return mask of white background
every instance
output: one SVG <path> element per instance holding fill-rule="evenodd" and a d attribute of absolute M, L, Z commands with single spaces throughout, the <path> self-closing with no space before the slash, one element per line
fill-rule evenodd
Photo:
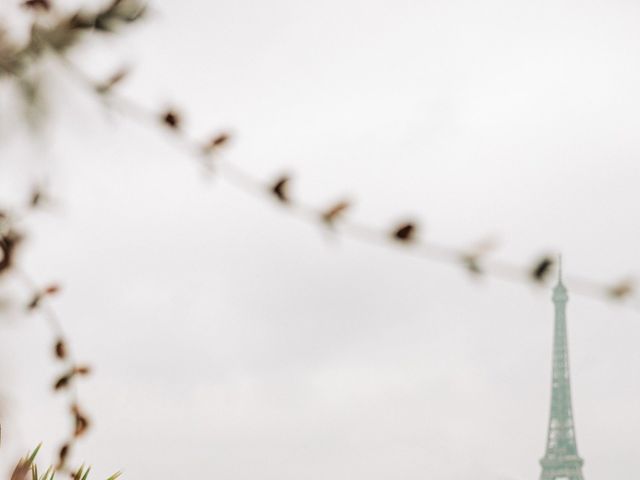
<path fill-rule="evenodd" d="M 327 235 L 286 215 L 281 209 L 247 196 L 217 178 L 203 179 L 199 168 L 165 135 L 103 111 L 79 85 L 52 62 L 46 67 L 52 119 L 39 142 L 16 126 L 16 112 L 3 108 L 0 184 L 3 202 L 15 204 L 29 190 L 31 178 L 48 178 L 58 206 L 26 222 L 31 236 L 21 259 L 25 269 L 43 282 L 59 280 L 65 289 L 55 302 L 77 355 L 95 367 L 95 374 L 81 385 L 81 397 L 94 426 L 73 457 L 93 464 L 96 479 L 122 468 L 126 478 L 212 478 L 234 480 L 352 479 L 520 480 L 537 478 L 545 441 L 550 385 L 552 309 L 549 291 L 490 280 L 473 281 L 460 270 Z M 122 91 L 158 111 L 172 104 L 183 110 L 189 130 L 200 136 L 230 128 L 236 135 L 225 157 L 268 181 L 284 171 L 294 174 L 293 195 L 322 206 L 346 195 L 356 201 L 352 216 L 384 228 L 408 217 L 419 219 L 428 239 L 462 247 L 493 234 L 502 244 L 495 256 L 523 264 L 548 251 L 563 251 L 566 272 L 612 281 L 638 272 L 640 149 L 640 4 L 627 1 L 241 1 L 165 1 L 154 2 L 148 21 L 116 39 L 97 37 L 72 58 L 95 77 L 106 76 L 123 63 L 135 67 Z M 587 479 L 635 478 L 639 474 L 640 312 L 572 295 L 569 308 L 574 404 L 579 446 Z M 43 440 L 43 461 L 51 459 L 67 420 L 63 403 L 49 392 L 56 370 L 50 357 L 51 338 L 41 318 L 23 316 L 19 305 L 7 305 L 2 325 L 3 463 Z M 3 298 L 12 298 L 16 286 L 5 280 Z M 25 14 L 6 13 L 15 26 Z"/>

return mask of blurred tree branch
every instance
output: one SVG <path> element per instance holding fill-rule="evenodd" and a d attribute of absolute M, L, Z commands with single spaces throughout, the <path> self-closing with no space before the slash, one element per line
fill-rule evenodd
<path fill-rule="evenodd" d="M 204 141 L 191 138 L 183 128 L 182 114 L 176 109 L 157 111 L 146 108 L 139 103 L 118 93 L 116 88 L 127 76 L 128 71 L 122 68 L 103 81 L 93 80 L 67 58 L 66 53 L 80 42 L 86 32 L 115 33 L 122 26 L 139 20 L 146 11 L 146 7 L 136 1 L 115 0 L 102 9 L 92 13 L 79 11 L 69 15 L 63 15 L 44 26 L 34 22 L 29 41 L 22 47 L 3 46 L 0 39 L 0 73 L 19 75 L 26 65 L 38 61 L 48 52 L 52 53 L 61 63 L 84 87 L 104 99 L 104 103 L 133 118 L 154 128 L 163 127 L 182 140 L 181 145 L 185 153 L 192 157 L 209 171 L 214 170 L 236 188 L 263 198 L 270 197 L 287 208 L 288 212 L 304 220 L 328 228 L 333 232 L 365 242 L 394 247 L 401 246 L 405 251 L 417 256 L 458 266 L 475 277 L 492 276 L 513 282 L 535 284 L 545 284 L 554 270 L 556 253 L 551 252 L 520 264 L 496 260 L 492 255 L 496 243 L 485 240 L 470 243 L 469 247 L 462 249 L 440 244 L 427 240 L 422 234 L 417 221 L 403 221 L 385 232 L 347 217 L 352 204 L 343 200 L 321 207 L 312 206 L 289 193 L 292 180 L 289 176 L 278 177 L 270 183 L 265 183 L 248 172 L 220 157 L 219 153 L 229 143 L 230 135 L 225 132 L 217 132 Z M 634 282 L 626 278 L 610 283 L 588 278 L 566 275 L 575 294 L 616 301 L 630 300 L 628 304 L 640 307 Z M 25 8 L 51 13 L 53 9 L 49 1 L 24 2 Z"/>
<path fill-rule="evenodd" d="M 40 85 L 30 76 L 30 68 L 38 63 L 49 54 L 63 55 L 71 48 L 79 44 L 89 32 L 116 33 L 123 26 L 141 19 L 147 7 L 135 1 L 125 0 L 114 0 L 103 8 L 93 12 L 78 11 L 68 15 L 58 15 L 48 0 L 30 0 L 23 2 L 23 7 L 35 14 L 27 42 L 19 43 L 10 40 L 6 29 L 0 24 L 0 81 L 5 80 L 16 82 L 26 104 L 31 107 L 38 102 Z M 42 287 L 17 266 L 16 256 L 25 234 L 17 228 L 18 221 L 28 216 L 32 210 L 41 206 L 46 200 L 46 193 L 40 188 L 34 190 L 23 211 L 15 212 L 0 210 L 0 275 L 12 275 L 18 278 L 29 293 L 30 299 L 25 307 L 28 312 L 39 313 L 45 320 L 53 335 L 52 356 L 62 367 L 62 371 L 52 385 L 54 391 L 66 392 L 68 413 L 71 420 L 71 429 L 58 450 L 58 458 L 56 466 L 45 473 L 43 478 L 53 478 L 53 472 L 60 471 L 71 474 L 72 478 L 86 478 L 88 471 L 82 469 L 72 470 L 68 465 L 69 455 L 76 441 L 85 434 L 91 423 L 80 404 L 76 383 L 77 378 L 89 374 L 90 369 L 76 361 L 61 322 L 49 299 L 60 291 L 59 285 L 53 284 Z M 36 451 L 30 461 L 25 460 L 17 466 L 12 478 L 23 478 L 30 472 L 38 480 L 37 468 L 33 463 Z"/>

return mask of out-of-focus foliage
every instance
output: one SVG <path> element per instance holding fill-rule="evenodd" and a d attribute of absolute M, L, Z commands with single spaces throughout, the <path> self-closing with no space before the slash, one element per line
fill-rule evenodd
<path fill-rule="evenodd" d="M 90 12 L 82 10 L 63 14 L 58 12 L 49 0 L 30 0 L 23 3 L 23 7 L 33 18 L 27 39 L 21 42 L 11 38 L 7 25 L 0 24 L 0 81 L 7 80 L 15 82 L 16 90 L 21 96 L 27 122 L 35 125 L 46 112 L 46 97 L 43 83 L 47 76 L 35 67 L 49 54 L 61 56 L 70 49 L 80 44 L 89 32 L 108 34 L 116 33 L 124 26 L 135 22 L 144 16 L 147 7 L 137 0 L 114 0 L 100 10 Z"/>
<path fill-rule="evenodd" d="M 30 64 L 37 60 L 50 49 L 57 53 L 63 53 L 80 42 L 84 33 L 91 31 L 106 33 L 115 33 L 121 26 L 140 20 L 147 8 L 136 0 L 114 0 L 103 9 L 93 12 L 78 11 L 67 15 L 56 15 L 49 3 L 46 3 L 47 7 L 42 7 L 29 2 L 25 2 L 25 8 L 33 9 L 35 17 L 28 40 L 22 44 L 11 40 L 8 36 L 6 26 L 0 25 L 0 75 L 19 75 Z"/>
<path fill-rule="evenodd" d="M 51 465 L 41 474 L 35 461 L 37 455 L 42 445 L 38 445 L 33 451 L 29 453 L 23 458 L 19 460 L 11 475 L 10 480 L 55 480 L 57 470 Z M 91 467 L 86 467 L 82 465 L 77 470 L 69 472 L 70 476 L 73 480 L 88 480 Z M 116 472 L 105 480 L 115 480 L 121 476 L 121 472 Z"/>

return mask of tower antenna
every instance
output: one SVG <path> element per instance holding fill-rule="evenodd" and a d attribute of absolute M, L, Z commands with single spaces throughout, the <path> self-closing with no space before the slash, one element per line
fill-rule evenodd
<path fill-rule="evenodd" d="M 558 255 L 558 282 L 561 283 L 562 283 L 562 255 L 560 252 Z"/>

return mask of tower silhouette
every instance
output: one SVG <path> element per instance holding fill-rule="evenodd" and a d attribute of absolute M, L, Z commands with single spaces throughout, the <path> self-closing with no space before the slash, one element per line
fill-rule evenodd
<path fill-rule="evenodd" d="M 578 456 L 572 406 L 566 316 L 566 304 L 568 300 L 567 290 L 562 281 L 562 271 L 560 266 L 558 282 L 554 289 L 552 298 L 555 308 L 551 404 L 546 449 L 545 455 L 540 461 L 542 468 L 540 480 L 585 480 L 582 473 L 583 459 Z"/>

